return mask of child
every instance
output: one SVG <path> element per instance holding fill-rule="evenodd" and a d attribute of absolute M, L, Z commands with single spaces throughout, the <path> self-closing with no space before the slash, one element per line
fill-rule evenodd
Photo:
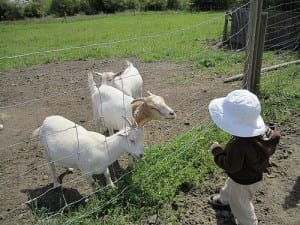
<path fill-rule="evenodd" d="M 236 224 L 245 225 L 257 225 L 258 221 L 252 203 L 252 199 L 261 182 L 263 173 L 267 168 L 269 161 L 269 157 L 273 154 L 278 143 L 279 143 L 280 135 L 276 130 L 274 131 L 267 127 L 260 115 L 261 109 L 260 103 L 256 95 L 246 90 L 236 90 L 231 92 L 225 97 L 212 100 L 209 105 L 209 112 L 213 120 L 218 127 L 232 135 L 231 139 L 223 149 L 219 143 L 215 142 L 211 147 L 211 151 L 214 156 L 215 163 L 221 168 L 225 170 L 228 176 L 224 186 L 221 190 L 219 194 L 210 197 L 208 201 L 213 206 L 230 207 L 235 219 Z"/>

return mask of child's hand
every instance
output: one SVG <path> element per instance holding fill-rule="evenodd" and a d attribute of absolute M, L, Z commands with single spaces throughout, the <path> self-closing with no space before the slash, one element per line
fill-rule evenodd
<path fill-rule="evenodd" d="M 221 146 L 220 145 L 218 142 L 214 142 L 210 147 L 211 152 L 214 148 Z"/>

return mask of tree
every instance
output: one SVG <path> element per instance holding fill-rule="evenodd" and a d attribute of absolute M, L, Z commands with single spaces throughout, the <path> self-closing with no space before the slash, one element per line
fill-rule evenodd
<path fill-rule="evenodd" d="M 61 17 L 64 16 L 70 16 L 74 15 L 79 12 L 80 4 L 80 0 L 52 0 L 52 3 L 50 8 L 50 12 L 55 14 L 56 15 Z"/>
<path fill-rule="evenodd" d="M 25 5 L 24 12 L 24 16 L 27 17 L 41 17 L 45 15 L 45 9 L 42 0 L 31 0 L 26 4 Z"/>

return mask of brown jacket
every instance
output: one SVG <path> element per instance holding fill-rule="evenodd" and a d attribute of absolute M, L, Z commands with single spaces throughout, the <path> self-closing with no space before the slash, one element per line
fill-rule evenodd
<path fill-rule="evenodd" d="M 262 174 L 266 169 L 269 163 L 269 157 L 273 154 L 278 143 L 279 143 L 280 135 L 278 131 L 271 131 L 269 128 L 264 136 L 250 137 L 251 138 L 234 137 L 227 143 L 224 149 L 218 144 L 214 144 L 211 149 L 214 156 L 215 163 L 221 168 L 225 170 L 229 177 L 233 179 L 237 183 L 245 185 L 252 184 L 261 180 L 262 180 Z"/>

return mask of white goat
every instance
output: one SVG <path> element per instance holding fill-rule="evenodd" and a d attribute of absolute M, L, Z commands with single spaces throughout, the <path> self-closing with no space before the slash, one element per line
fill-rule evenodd
<path fill-rule="evenodd" d="M 142 96 L 142 87 L 143 81 L 141 76 L 138 70 L 134 67 L 132 63 L 128 61 L 126 61 L 128 67 L 123 71 L 117 73 L 111 72 L 102 72 L 104 73 L 95 72 L 96 74 L 101 76 L 102 80 L 102 83 L 106 83 L 106 84 L 114 87 L 125 93 L 125 94 L 134 98 L 137 98 Z"/>
<path fill-rule="evenodd" d="M 136 122 L 138 127 L 142 126 L 148 121 L 152 120 L 175 119 L 176 115 L 174 111 L 167 105 L 162 97 L 153 94 L 148 92 L 149 96 L 147 97 L 135 99 L 135 100 L 131 97 L 124 94 L 119 90 L 113 87 L 106 84 L 106 82 L 102 83 L 98 89 L 93 79 L 93 74 L 90 72 L 88 75 L 88 80 L 92 101 L 93 110 L 94 118 L 97 123 L 97 130 L 99 133 L 99 126 L 100 118 L 104 118 L 103 119 L 105 125 L 109 130 L 110 134 L 113 134 L 113 129 L 119 130 L 129 125 L 127 121 L 123 119 L 127 117 L 130 122 Z M 106 77 L 106 74 L 101 75 Z"/>
<path fill-rule="evenodd" d="M 94 190 L 95 190 L 95 182 L 93 175 L 104 173 L 108 185 L 114 186 L 110 176 L 108 166 L 118 159 L 123 152 L 127 152 L 133 155 L 137 158 L 141 158 L 143 155 L 143 149 L 142 145 L 143 139 L 143 128 L 135 128 L 132 126 L 122 130 L 110 137 L 106 137 L 98 133 L 89 131 L 69 120 L 61 116 L 50 116 L 45 119 L 41 127 L 35 130 L 32 135 L 36 136 L 39 135 L 47 154 L 51 173 L 53 177 L 54 187 L 60 186 L 56 174 L 54 164 L 57 164 L 67 168 L 76 168 L 80 169 L 82 173 Z"/>

